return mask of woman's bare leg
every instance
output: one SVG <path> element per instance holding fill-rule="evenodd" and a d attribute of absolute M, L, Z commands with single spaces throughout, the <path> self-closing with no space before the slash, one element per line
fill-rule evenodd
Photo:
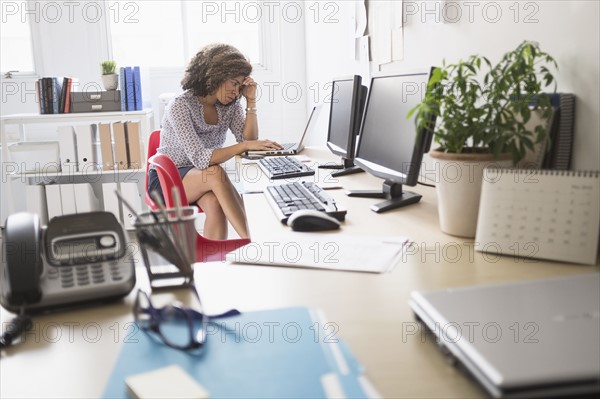
<path fill-rule="evenodd" d="M 204 196 L 207 192 L 212 192 L 217 199 L 222 209 L 222 211 L 240 237 L 245 238 L 249 237 L 245 213 L 238 193 L 224 170 L 220 166 L 216 165 L 202 170 L 196 169 L 192 169 L 183 177 L 183 184 L 188 201 L 192 202 L 196 202 Z"/>
<path fill-rule="evenodd" d="M 220 240 L 226 239 L 228 235 L 228 226 L 226 217 L 217 198 L 212 191 L 210 191 L 203 195 L 196 203 L 203 210 L 206 215 L 204 226 L 204 232 L 203 234 L 206 238 Z"/>

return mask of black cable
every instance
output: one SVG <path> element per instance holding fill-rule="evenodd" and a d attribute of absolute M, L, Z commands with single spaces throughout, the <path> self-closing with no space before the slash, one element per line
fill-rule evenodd
<path fill-rule="evenodd" d="M 417 184 L 429 187 L 434 187 L 435 189 L 435 185 L 426 183 L 423 183 L 419 181 L 418 180 Z"/>
<path fill-rule="evenodd" d="M 23 313 L 19 315 L 14 318 L 6 325 L 6 329 L 0 338 L 0 349 L 3 349 L 11 345 L 25 332 L 32 328 L 33 325 L 31 317 Z"/>

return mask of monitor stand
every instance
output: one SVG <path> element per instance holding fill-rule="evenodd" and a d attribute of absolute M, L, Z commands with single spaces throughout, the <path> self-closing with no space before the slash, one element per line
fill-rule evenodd
<path fill-rule="evenodd" d="M 339 171 L 331 173 L 331 177 L 337 177 L 354 174 L 363 172 L 365 171 L 357 166 L 355 166 L 353 160 L 345 158 L 343 158 L 343 164 L 333 164 L 335 165 L 328 164 L 320 165 L 319 168 L 324 169 L 334 169 Z"/>
<path fill-rule="evenodd" d="M 371 210 L 379 213 L 400 207 L 419 202 L 422 197 L 421 195 L 413 192 L 402 190 L 402 184 L 401 184 L 386 180 L 383 184 L 383 191 L 369 190 L 350 190 L 346 191 L 346 195 L 353 197 L 378 198 L 384 198 L 387 200 L 371 206 Z"/>

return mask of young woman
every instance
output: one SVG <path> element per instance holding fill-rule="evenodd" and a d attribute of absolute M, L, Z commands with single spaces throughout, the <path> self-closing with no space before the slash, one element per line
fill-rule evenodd
<path fill-rule="evenodd" d="M 174 161 L 181 175 L 187 199 L 201 207 L 206 215 L 204 234 L 208 239 L 227 239 L 227 220 L 231 224 L 240 237 L 245 238 L 249 236 L 242 200 L 220 164 L 248 150 L 281 149 L 280 144 L 269 140 L 258 140 L 258 130 L 256 100 L 256 84 L 251 77 L 252 65 L 236 48 L 225 44 L 212 44 L 201 49 L 190 61 L 182 81 L 184 92 L 173 99 L 166 108 L 163 119 L 158 152 L 166 155 Z M 156 173 L 152 168 L 149 172 L 149 191 L 160 190 L 160 184 Z M 237 144 L 223 147 L 228 129 L 235 135 Z M 243 108 L 239 100 L 243 95 L 247 106 Z"/>

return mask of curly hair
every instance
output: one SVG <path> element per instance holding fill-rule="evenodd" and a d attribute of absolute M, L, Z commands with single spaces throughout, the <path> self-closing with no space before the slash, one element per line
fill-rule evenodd
<path fill-rule="evenodd" d="M 205 96 L 214 93 L 222 83 L 231 78 L 239 76 L 249 76 L 252 71 L 252 67 L 249 61 L 241 52 L 231 45 L 217 43 L 208 45 L 201 49 L 190 61 L 186 69 L 184 77 L 181 83 L 184 90 L 192 90 L 193 94 L 197 96 Z"/>

